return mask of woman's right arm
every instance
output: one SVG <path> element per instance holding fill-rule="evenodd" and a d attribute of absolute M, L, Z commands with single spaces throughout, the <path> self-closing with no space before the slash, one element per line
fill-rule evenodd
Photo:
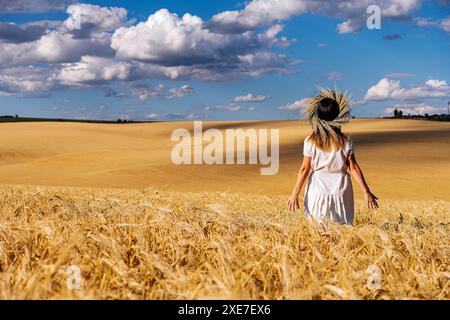
<path fill-rule="evenodd" d="M 364 196 L 369 209 L 375 209 L 379 207 L 377 201 L 375 200 L 379 199 L 373 194 L 371 192 L 366 182 L 363 174 L 362 171 L 357 162 L 354 153 L 351 153 L 348 157 L 349 164 L 349 168 L 351 173 L 361 188 L 364 193 Z"/>
<path fill-rule="evenodd" d="M 311 170 L 311 164 L 312 158 L 307 156 L 304 156 L 303 161 L 298 173 L 297 180 L 294 187 L 293 191 L 288 201 L 288 206 L 291 211 L 295 211 L 300 208 L 299 207 L 298 197 L 301 190 L 304 184 L 308 177 Z"/>

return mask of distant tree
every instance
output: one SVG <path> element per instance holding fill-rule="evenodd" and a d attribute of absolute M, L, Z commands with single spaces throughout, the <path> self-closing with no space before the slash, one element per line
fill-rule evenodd
<path fill-rule="evenodd" d="M 402 118 L 403 117 L 403 113 L 400 109 L 400 111 L 398 111 L 398 118 Z"/>
<path fill-rule="evenodd" d="M 399 112 L 397 108 L 394 110 L 394 118 L 398 118 L 399 114 Z"/>
<path fill-rule="evenodd" d="M 16 114 L 15 113 L 15 118 L 19 118 L 20 117 Z"/>
<path fill-rule="evenodd" d="M 429 114 L 427 113 L 425 113 L 425 118 L 429 118 Z"/>
<path fill-rule="evenodd" d="M 117 122 L 120 123 L 122 122 L 122 119 L 118 119 Z"/>

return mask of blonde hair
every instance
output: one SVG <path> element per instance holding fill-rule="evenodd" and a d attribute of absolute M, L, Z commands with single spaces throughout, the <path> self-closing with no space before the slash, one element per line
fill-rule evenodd
<path fill-rule="evenodd" d="M 320 89 L 319 94 L 315 97 L 309 100 L 309 103 L 306 109 L 306 115 L 312 127 L 313 133 L 307 138 L 312 144 L 325 151 L 328 151 L 332 149 L 338 150 L 342 148 L 348 140 L 348 136 L 341 131 L 341 126 L 349 122 L 351 118 L 350 111 L 350 103 L 351 99 L 347 93 L 342 93 L 336 90 L 328 89 Z"/>
<path fill-rule="evenodd" d="M 337 131 L 336 134 L 330 134 L 326 133 L 327 136 L 324 138 L 319 134 L 315 132 L 311 133 L 308 139 L 311 143 L 323 151 L 338 150 L 342 148 L 348 140 L 348 136 L 340 131 L 340 128 L 338 133 Z"/>

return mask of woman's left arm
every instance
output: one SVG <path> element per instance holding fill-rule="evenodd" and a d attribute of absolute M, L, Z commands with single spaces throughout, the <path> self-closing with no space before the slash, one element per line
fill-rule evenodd
<path fill-rule="evenodd" d="M 311 162 L 312 158 L 310 157 L 304 156 L 302 164 L 298 174 L 297 180 L 293 191 L 288 201 L 289 208 L 291 211 L 295 211 L 300 208 L 299 207 L 298 196 L 303 186 L 303 185 L 308 177 L 311 169 Z"/>

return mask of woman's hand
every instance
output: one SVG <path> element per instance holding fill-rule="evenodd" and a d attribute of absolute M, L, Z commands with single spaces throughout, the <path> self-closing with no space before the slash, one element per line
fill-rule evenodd
<path fill-rule="evenodd" d="M 292 194 L 288 200 L 289 210 L 294 212 L 299 209 L 298 195 L 294 194 Z"/>
<path fill-rule="evenodd" d="M 364 197 L 369 209 L 375 209 L 379 208 L 377 201 L 375 200 L 379 199 L 373 194 L 369 191 L 365 191 L 367 192 L 364 192 Z"/>

